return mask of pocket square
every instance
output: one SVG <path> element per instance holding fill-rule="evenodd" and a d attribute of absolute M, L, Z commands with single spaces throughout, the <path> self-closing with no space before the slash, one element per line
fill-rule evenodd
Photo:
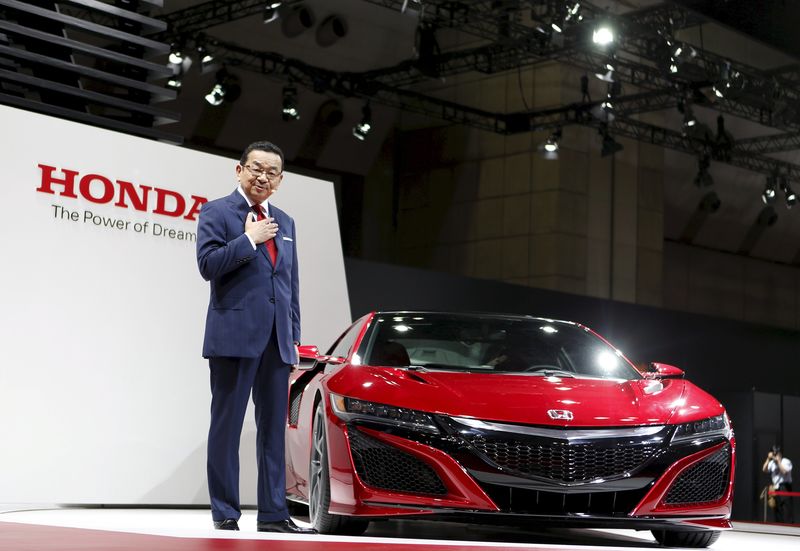
<path fill-rule="evenodd" d="M 292 241 L 294 240 L 290 237 L 283 236 L 282 239 L 288 241 Z"/>

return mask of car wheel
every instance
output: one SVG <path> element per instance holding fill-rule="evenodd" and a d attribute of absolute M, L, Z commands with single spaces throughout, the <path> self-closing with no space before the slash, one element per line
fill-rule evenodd
<path fill-rule="evenodd" d="M 670 547 L 703 548 L 710 546 L 720 538 L 721 531 L 688 531 L 666 530 L 653 530 L 652 532 L 656 540 L 663 546 Z"/>
<path fill-rule="evenodd" d="M 310 459 L 309 476 L 310 495 L 309 500 L 309 515 L 312 526 L 320 533 L 333 534 L 360 535 L 367 529 L 369 522 L 364 520 L 340 515 L 333 515 L 328 512 L 330 501 L 330 492 L 329 469 L 327 454 L 324 402 L 321 401 L 317 406 L 314 417 L 312 433 L 312 446 Z"/>

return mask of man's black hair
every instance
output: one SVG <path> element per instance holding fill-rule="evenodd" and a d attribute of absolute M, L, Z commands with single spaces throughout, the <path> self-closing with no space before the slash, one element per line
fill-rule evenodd
<path fill-rule="evenodd" d="M 281 163 L 281 170 L 283 170 L 284 164 L 284 155 L 281 149 L 276 145 L 267 141 L 257 141 L 259 142 L 254 142 L 247 146 L 242 155 L 239 164 L 244 165 L 247 161 L 250 152 L 255 151 L 263 151 L 276 154 L 280 157 Z"/>

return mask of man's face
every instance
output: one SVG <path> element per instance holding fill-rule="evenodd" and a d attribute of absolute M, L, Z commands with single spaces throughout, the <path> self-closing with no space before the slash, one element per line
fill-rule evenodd
<path fill-rule="evenodd" d="M 249 153 L 244 167 L 240 164 L 236 166 L 236 175 L 245 194 L 252 202 L 259 204 L 271 196 L 278 188 L 282 180 L 282 164 L 279 156 L 275 153 L 258 150 L 254 150 Z"/>

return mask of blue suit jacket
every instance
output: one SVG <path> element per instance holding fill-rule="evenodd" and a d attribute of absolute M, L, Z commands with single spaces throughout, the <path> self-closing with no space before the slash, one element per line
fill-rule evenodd
<path fill-rule="evenodd" d="M 203 357 L 258 357 L 263 353 L 274 327 L 276 331 L 281 358 L 285 364 L 293 364 L 297 361 L 293 341 L 300 342 L 300 319 L 298 265 L 294 219 L 270 203 L 269 214 L 280 227 L 274 240 L 278 253 L 274 267 L 263 243 L 254 250 L 244 231 L 245 216 L 252 212 L 245 199 L 236 189 L 231 195 L 204 204 L 199 215 L 197 239 L 197 262 L 202 277 L 210 282 L 210 295 L 203 348 Z"/>

